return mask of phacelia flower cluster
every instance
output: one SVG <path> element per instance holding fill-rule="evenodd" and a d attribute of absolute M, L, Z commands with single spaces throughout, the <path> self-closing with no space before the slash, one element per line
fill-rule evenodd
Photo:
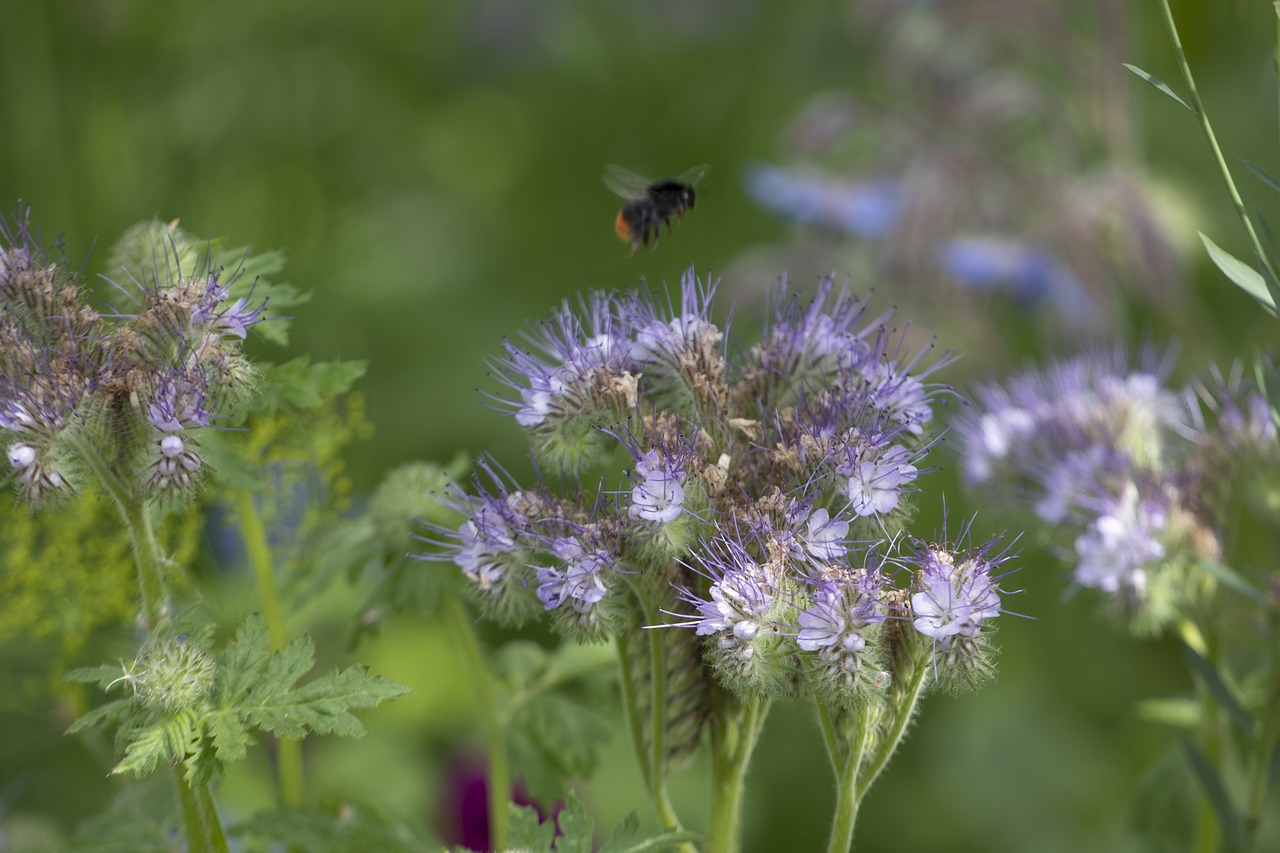
<path fill-rule="evenodd" d="M 493 364 L 507 390 L 493 399 L 525 429 L 544 475 L 537 485 L 524 489 L 487 459 L 469 491 L 455 486 L 445 500 L 465 519 L 458 527 L 433 531 L 444 552 L 425 556 L 454 562 L 489 615 L 513 623 L 544 609 L 563 632 L 590 639 L 683 626 L 704 638 L 704 660 L 720 682 L 741 696 L 784 696 L 806 691 L 843 706 L 862 701 L 895 678 L 894 637 L 913 635 L 941 681 L 945 670 L 966 679 L 989 670 L 986 640 L 1001 603 L 990 543 L 967 556 L 941 542 L 926 545 L 902 534 L 930 448 L 934 409 L 947 389 L 930 379 L 949 359 L 906 353 L 903 333 L 828 278 L 807 305 L 785 283 L 775 292 L 757 343 L 738 349 L 712 311 L 716 287 L 686 273 L 676 300 L 646 292 L 594 293 L 561 309 Z M 917 565 L 917 552 L 931 554 L 933 568 Z"/>
<path fill-rule="evenodd" d="M 137 310 L 131 313 L 105 314 L 89 305 L 86 291 L 64 262 L 47 258 L 23 218 L 15 229 L 0 229 L 0 424 L 10 466 L 21 495 L 33 502 L 75 491 L 89 471 L 109 470 L 120 488 L 135 489 L 144 497 L 172 500 L 191 493 L 204 465 L 198 453 L 198 433 L 212 424 L 218 405 L 243 392 L 254 374 L 238 348 L 249 327 L 263 318 L 264 304 L 251 306 L 247 296 L 232 298 L 230 281 L 198 264 L 192 269 L 163 269 L 118 290 Z M 154 241 L 137 254 L 174 262 L 183 235 L 170 228 L 158 228 L 140 235 Z"/>
<path fill-rule="evenodd" d="M 1147 355 L 1137 369 L 1130 368 L 1122 351 L 1087 354 L 978 389 L 976 406 L 957 425 L 967 477 L 972 484 L 999 487 L 1004 494 L 1016 494 L 1043 523 L 1063 532 L 1061 546 L 1072 549 L 1074 583 L 1106 593 L 1137 632 L 1160 630 L 1205 592 L 1210 580 L 1195 566 L 1198 560 L 1218 560 L 1228 492 L 1276 470 L 1280 448 L 1264 397 L 1242 380 L 1239 367 L 1227 379 L 1215 370 L 1211 381 L 1181 391 L 1168 385 L 1172 357 Z M 1275 493 L 1275 486 L 1263 483 L 1254 494 Z"/>

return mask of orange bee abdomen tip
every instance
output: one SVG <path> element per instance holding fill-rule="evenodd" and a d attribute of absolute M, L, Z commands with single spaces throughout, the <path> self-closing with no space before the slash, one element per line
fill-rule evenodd
<path fill-rule="evenodd" d="M 625 241 L 630 241 L 632 237 L 631 227 L 623 216 L 623 212 L 620 210 L 615 220 L 615 231 L 618 237 Z"/>

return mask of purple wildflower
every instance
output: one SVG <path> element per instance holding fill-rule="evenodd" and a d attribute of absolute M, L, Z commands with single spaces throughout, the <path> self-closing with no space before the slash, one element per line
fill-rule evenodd
<path fill-rule="evenodd" d="M 778 595 L 778 578 L 768 565 L 760 565 L 742 543 L 729 536 L 719 536 L 698 552 L 703 574 L 711 581 L 707 600 L 686 589 L 681 589 L 681 597 L 695 608 L 697 615 L 674 614 L 685 620 L 681 625 L 694 628 L 699 636 L 717 636 L 718 647 L 746 660 L 752 656 L 752 643 L 760 634 L 774 631 L 773 614 Z"/>
<path fill-rule="evenodd" d="M 665 524 L 674 520 L 680 515 L 685 498 L 683 486 L 686 476 L 676 460 L 666 457 L 655 448 L 643 454 L 636 462 L 635 473 L 642 480 L 633 488 L 630 515 L 647 521 Z"/>
<path fill-rule="evenodd" d="M 859 516 L 883 515 L 893 511 L 898 505 L 903 489 L 915 480 L 919 470 L 911 463 L 912 455 L 900 445 L 889 445 L 883 448 L 867 448 L 857 455 L 857 460 L 848 465 L 848 482 L 847 487 L 851 509 Z"/>
<path fill-rule="evenodd" d="M 1004 558 L 987 558 L 988 544 L 971 555 L 958 555 L 946 550 L 927 548 L 917 555 L 916 562 L 919 568 L 916 578 L 916 589 L 910 598 L 914 629 L 945 647 L 956 637 L 973 638 L 979 634 L 983 622 L 999 615 L 1001 607 L 999 591 L 991 576 L 991 570 Z"/>
<path fill-rule="evenodd" d="M 556 311 L 551 320 L 525 336 L 532 350 L 528 351 L 510 342 L 503 342 L 508 354 L 494 364 L 497 377 L 518 395 L 518 399 L 496 398 L 510 409 L 522 426 L 533 427 L 576 413 L 597 408 L 605 402 L 600 394 L 613 394 L 623 410 L 635 407 L 635 392 L 628 332 L 617 316 L 619 307 L 610 293 L 594 292 L 580 305 L 587 320 L 580 320 L 567 301 Z"/>
<path fill-rule="evenodd" d="M 809 605 L 800 612 L 798 619 L 799 631 L 796 636 L 797 646 L 806 651 L 828 650 L 823 654 L 855 656 L 863 650 L 867 642 L 862 634 L 866 627 L 883 622 L 886 617 L 880 610 L 879 599 L 883 578 L 876 569 L 859 569 L 826 575 L 816 583 L 811 594 Z"/>
<path fill-rule="evenodd" d="M 688 363 L 714 358 L 724 333 L 710 318 L 716 287 L 716 282 L 700 283 L 690 267 L 682 274 L 680 304 L 661 306 L 650 293 L 631 295 L 619 309 L 634 333 L 628 356 L 637 366 L 664 365 L 673 370 L 687 369 Z"/>
<path fill-rule="evenodd" d="M 807 519 L 806 532 L 801 537 L 804 550 L 814 562 L 822 564 L 830 563 L 843 557 L 849 551 L 844 542 L 850 527 L 849 522 L 831 516 L 827 508 L 819 508 Z"/>
<path fill-rule="evenodd" d="M 603 598 L 607 590 L 601 575 L 613 566 L 613 557 L 602 549 L 584 547 L 583 542 L 576 536 L 552 540 L 551 551 L 562 563 L 563 568 L 547 567 L 535 567 L 535 572 L 540 582 L 537 591 L 538 597 L 548 611 L 570 603 L 579 610 L 588 610 Z"/>

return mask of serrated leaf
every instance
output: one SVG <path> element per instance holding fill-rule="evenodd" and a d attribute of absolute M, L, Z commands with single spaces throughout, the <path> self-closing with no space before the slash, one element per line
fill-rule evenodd
<path fill-rule="evenodd" d="M 508 802 L 509 826 L 507 848 L 520 848 L 536 853 L 551 852 L 555 837 L 556 822 L 552 820 L 541 821 L 537 809 L 531 806 L 525 807 Z"/>
<path fill-rule="evenodd" d="M 75 721 L 67 730 L 66 734 L 75 734 L 105 722 L 118 722 L 126 716 L 127 712 L 135 706 L 136 701 L 132 696 L 119 699 L 93 709 Z"/>
<path fill-rule="evenodd" d="M 63 678 L 68 681 L 83 683 L 95 683 L 104 689 L 113 682 L 119 680 L 124 672 L 121 666 L 102 665 L 102 666 L 76 668 L 65 673 Z"/>
<path fill-rule="evenodd" d="M 1196 560 L 1196 566 L 1213 577 L 1223 586 L 1247 598 L 1267 610 L 1271 610 L 1274 605 L 1267 596 L 1237 572 L 1224 565 L 1213 560 L 1201 558 Z"/>
<path fill-rule="evenodd" d="M 1123 63 L 1124 67 L 1157 89 L 1194 114 L 1196 114 L 1196 110 L 1167 84 L 1153 75 L 1134 65 L 1127 63 Z"/>
<path fill-rule="evenodd" d="M 1221 248 L 1204 233 L 1199 234 L 1211 259 L 1224 275 L 1257 301 L 1270 315 L 1276 316 L 1275 303 L 1264 278 L 1260 273 Z"/>
<path fill-rule="evenodd" d="M 318 407 L 325 397 L 347 392 L 366 371 L 368 363 L 361 361 L 327 362 L 312 364 L 308 356 L 301 356 L 285 363 L 260 365 L 261 385 L 253 409 L 270 415 L 281 410 L 309 410 Z"/>
<path fill-rule="evenodd" d="M 207 720 L 207 732 L 212 741 L 218 760 L 227 763 L 243 759 L 249 746 L 254 742 L 247 728 L 233 711 L 219 711 L 210 715 Z"/>
<path fill-rule="evenodd" d="M 1230 848 L 1237 850 L 1242 849 L 1243 841 L 1242 827 L 1232 807 L 1225 787 L 1218 773 L 1200 748 L 1190 741 L 1184 738 L 1182 742 L 1183 750 L 1194 773 L 1217 816 L 1224 835 Z"/>
<path fill-rule="evenodd" d="M 249 692 L 260 677 L 270 660 L 268 628 L 263 617 L 256 613 L 249 616 L 237 630 L 234 638 L 221 657 L 221 664 L 218 671 L 220 705 L 224 708 L 235 706 Z"/>
<path fill-rule="evenodd" d="M 350 710 L 369 708 L 407 693 L 409 688 L 388 679 L 369 675 L 363 666 L 352 666 L 345 670 L 332 672 L 296 690 L 272 691 L 255 691 L 239 709 L 242 717 L 258 727 L 282 737 L 302 738 L 309 732 L 358 737 L 365 735 L 365 728 Z"/>
<path fill-rule="evenodd" d="M 200 734 L 200 727 L 195 713 L 190 710 L 184 710 L 155 721 L 129 733 L 124 757 L 111 771 L 112 775 L 131 773 L 139 777 L 149 774 L 162 764 L 176 764 L 184 760 L 193 749 Z"/>
<path fill-rule="evenodd" d="M 1216 666 L 1185 641 L 1181 641 L 1184 654 L 1196 674 L 1228 716 L 1245 737 L 1253 740 L 1253 722 L 1219 672 Z"/>

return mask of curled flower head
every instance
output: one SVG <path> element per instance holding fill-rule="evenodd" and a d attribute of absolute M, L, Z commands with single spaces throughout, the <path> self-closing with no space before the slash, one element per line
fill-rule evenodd
<path fill-rule="evenodd" d="M 607 591 L 603 576 L 613 567 L 614 557 L 602 548 L 587 548 L 577 536 L 553 539 L 550 546 L 551 553 L 560 561 L 559 567 L 534 567 L 539 583 L 537 595 L 547 610 L 569 605 L 581 611 L 588 610 L 604 598 Z"/>
<path fill-rule="evenodd" d="M 976 638 L 986 620 L 999 616 L 1001 605 L 999 590 L 991 576 L 994 564 L 982 554 L 960 557 L 950 551 L 931 548 L 918 555 L 917 591 L 910 596 L 915 630 L 947 646 L 953 637 Z"/>
<path fill-rule="evenodd" d="M 886 618 L 881 601 L 884 578 L 877 567 L 857 569 L 840 568 L 828 571 L 815 581 L 808 594 L 808 603 L 800 610 L 797 619 L 799 629 L 795 636 L 796 645 L 805 652 L 815 653 L 807 679 L 815 694 L 842 703 L 851 703 L 865 698 L 868 689 L 879 689 L 888 683 L 888 675 L 884 670 L 879 626 Z"/>

